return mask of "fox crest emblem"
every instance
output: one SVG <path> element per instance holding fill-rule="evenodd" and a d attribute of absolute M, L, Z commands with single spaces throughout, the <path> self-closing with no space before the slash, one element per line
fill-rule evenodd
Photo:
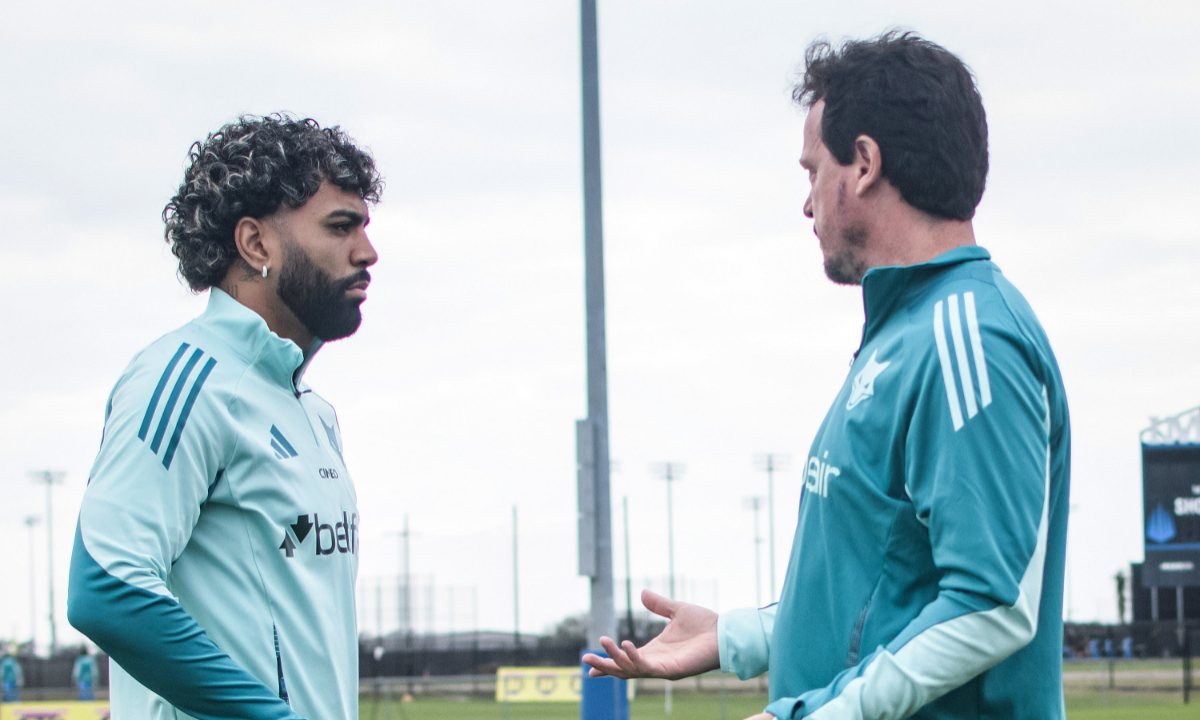
<path fill-rule="evenodd" d="M 846 410 L 851 410 L 857 405 L 873 396 L 875 379 L 892 363 L 888 361 L 882 362 L 877 361 L 877 349 L 868 360 L 866 365 L 853 380 L 850 395 L 846 406 Z"/>

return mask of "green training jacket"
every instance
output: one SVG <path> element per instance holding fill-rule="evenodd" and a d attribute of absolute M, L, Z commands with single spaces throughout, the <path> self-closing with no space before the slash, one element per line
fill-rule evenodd
<path fill-rule="evenodd" d="M 355 604 L 359 520 L 354 489 L 342 460 L 340 432 L 334 410 L 301 381 L 306 362 L 299 346 L 272 333 L 259 315 L 214 287 L 205 314 L 155 342 L 134 358 L 110 395 L 101 446 L 82 502 L 71 565 L 68 620 L 110 655 L 110 699 L 113 718 L 164 720 L 191 717 L 203 720 L 358 720 L 358 655 Z"/>
<path fill-rule="evenodd" d="M 1069 419 L 1064 389 L 1052 349 L 1031 308 L 980 247 L 966 245 L 918 266 L 872 268 L 862 280 L 866 320 L 862 340 L 846 381 L 821 426 L 803 470 L 804 484 L 792 554 L 779 603 L 766 608 L 731 611 L 719 617 L 721 667 L 744 678 L 770 672 L 770 713 L 779 718 L 879 720 L 905 718 L 1039 720 L 1065 719 L 1061 683 L 1062 603 L 1069 482 Z"/>

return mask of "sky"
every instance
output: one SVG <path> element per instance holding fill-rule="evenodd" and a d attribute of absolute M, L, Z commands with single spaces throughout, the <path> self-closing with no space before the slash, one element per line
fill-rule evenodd
<path fill-rule="evenodd" d="M 394 588 L 406 515 L 413 574 L 434 589 L 436 612 L 418 627 L 508 630 L 513 628 L 512 507 L 518 508 L 519 627 L 537 633 L 588 607 L 587 580 L 576 576 L 574 421 L 586 415 L 583 292 L 578 5 L 563 0 L 237 3 L 27 3 L 7 10 L 0 32 L 0 262 L 10 270 L 0 289 L 0 588 L 0 637 L 30 637 L 29 552 L 33 549 L 37 638 L 48 642 L 46 525 L 27 530 L 24 517 L 45 514 L 46 493 L 26 473 L 49 468 L 66 474 L 53 491 L 53 560 L 59 642 L 79 641 L 65 621 L 66 582 L 74 522 L 101 433 L 104 401 L 135 352 L 203 311 L 206 300 L 183 287 L 162 236 L 161 211 L 182 178 L 189 145 L 241 114 L 287 111 L 341 126 L 374 154 L 388 184 L 368 231 L 380 255 L 359 334 L 323 348 L 305 379 L 340 411 L 345 455 L 363 512 L 359 607 L 364 632 L 397 627 Z M 1115 620 L 1114 574 L 1142 557 L 1139 432 L 1150 419 L 1200 406 L 1200 201 L 1200 147 L 1193 138 L 1200 119 L 1200 5 L 1184 2 L 753 2 L 599 0 L 599 39 L 615 572 L 625 578 L 621 500 L 627 497 L 633 586 L 664 589 L 668 566 L 666 487 L 651 465 L 667 461 L 686 464 L 674 493 L 675 565 L 680 596 L 724 610 L 769 597 L 768 543 L 756 593 L 754 516 L 743 499 L 768 492 L 755 453 L 787 453 L 798 466 L 845 375 L 862 330 L 861 294 L 826 281 L 811 224 L 801 213 L 808 180 L 798 165 L 804 114 L 789 98 L 805 48 L 814 38 L 866 37 L 893 27 L 915 30 L 960 55 L 974 71 L 988 112 L 991 170 L 974 225 L 977 238 L 1035 309 L 1057 353 L 1071 408 L 1073 439 L 1068 611 L 1073 620 Z M 776 586 L 787 566 L 802 477 L 791 470 L 775 475 Z"/>

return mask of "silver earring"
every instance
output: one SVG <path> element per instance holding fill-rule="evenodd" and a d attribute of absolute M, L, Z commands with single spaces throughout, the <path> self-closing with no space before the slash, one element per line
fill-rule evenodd
<path fill-rule="evenodd" d="M 268 274 L 268 267 L 264 265 L 262 269 L 262 278 L 266 278 Z"/>

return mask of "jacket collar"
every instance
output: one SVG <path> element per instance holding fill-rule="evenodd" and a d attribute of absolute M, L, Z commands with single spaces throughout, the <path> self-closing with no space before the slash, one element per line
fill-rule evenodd
<path fill-rule="evenodd" d="M 212 287 L 207 307 L 197 321 L 221 340 L 247 364 L 257 366 L 278 383 L 297 393 L 302 392 L 302 376 L 324 342 L 319 339 L 315 339 L 306 356 L 295 342 L 280 337 L 270 330 L 262 317 L 218 288 Z"/>
<path fill-rule="evenodd" d="M 948 251 L 924 263 L 907 266 L 882 266 L 869 269 L 862 280 L 865 318 L 862 342 L 863 346 L 873 333 L 891 314 L 914 282 L 953 266 L 972 261 L 990 260 L 990 253 L 984 248 L 977 245 L 964 245 Z"/>

